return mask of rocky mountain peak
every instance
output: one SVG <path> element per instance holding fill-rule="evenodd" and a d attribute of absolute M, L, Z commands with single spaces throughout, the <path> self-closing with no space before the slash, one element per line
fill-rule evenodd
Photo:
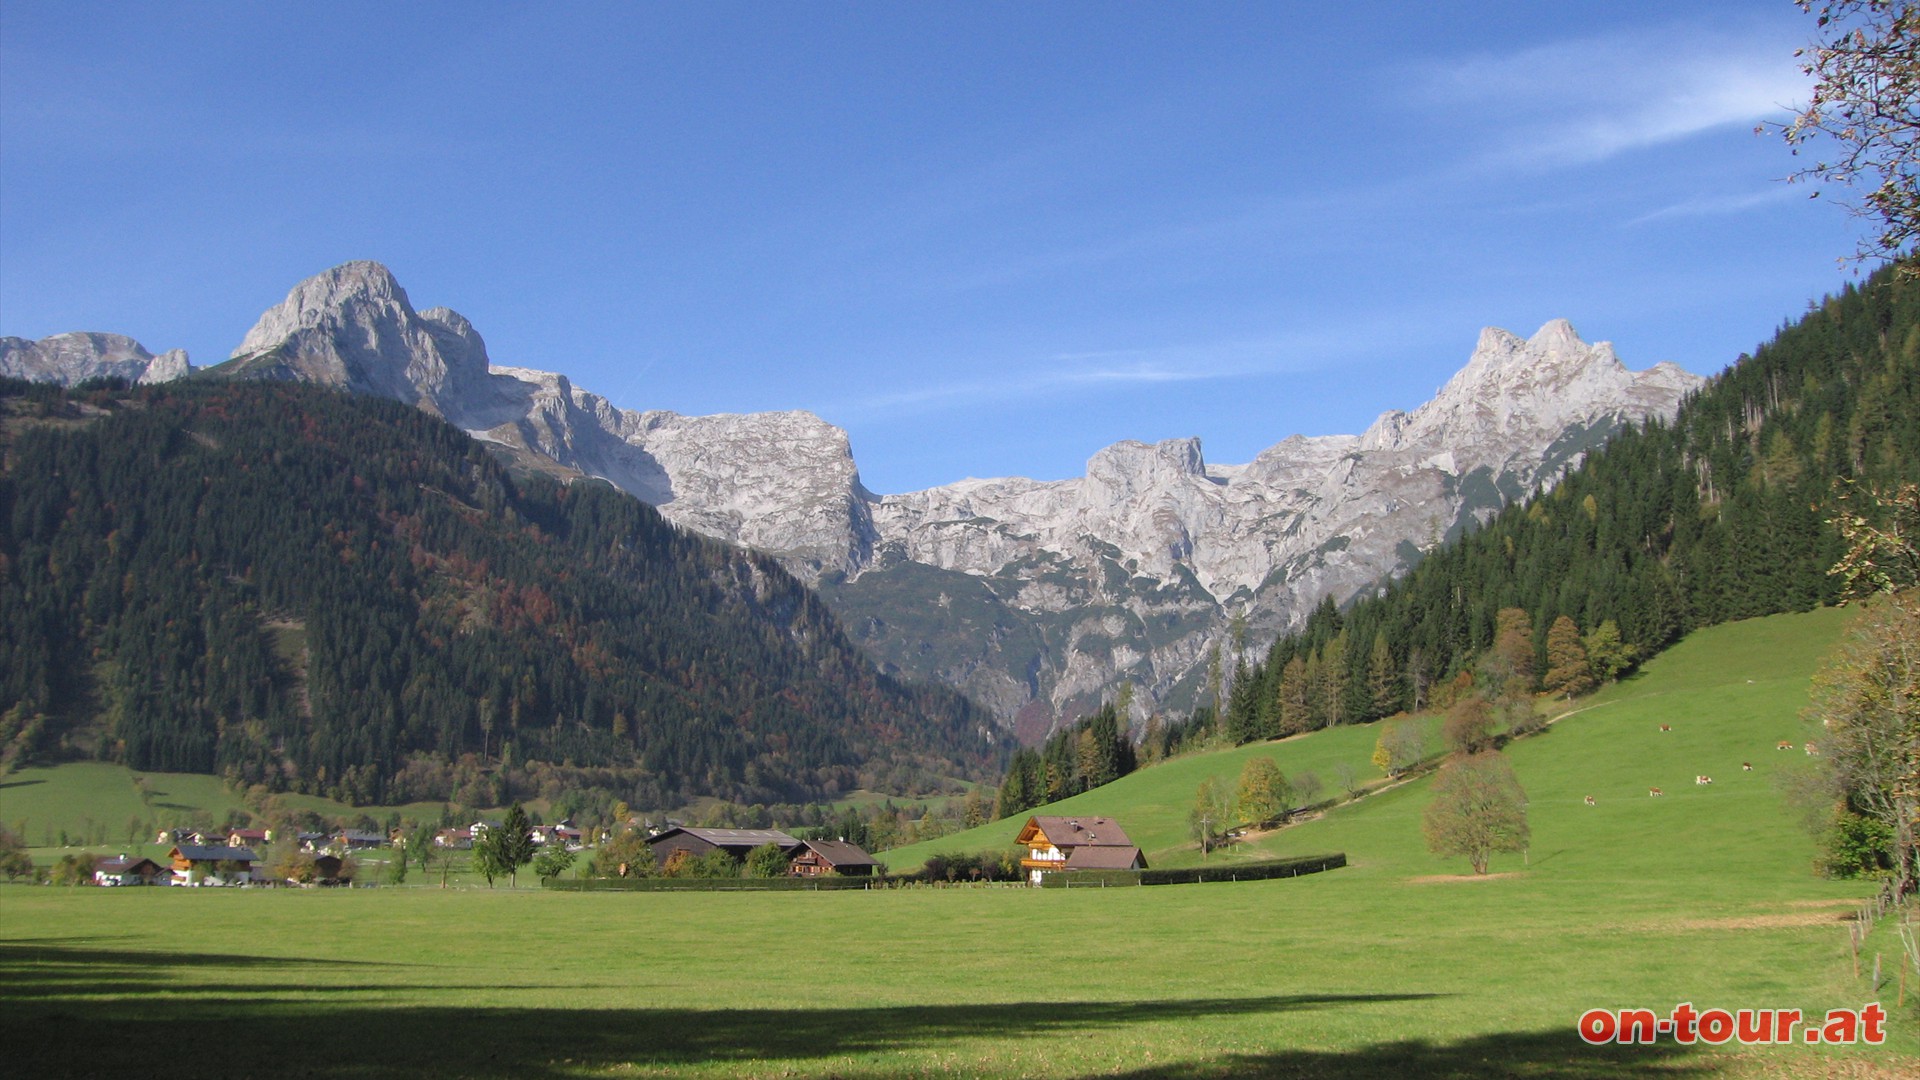
<path fill-rule="evenodd" d="M 170 381 L 188 374 L 192 369 L 185 350 L 172 349 L 156 357 L 134 339 L 119 334 L 87 332 L 67 332 L 32 341 L 16 337 L 0 337 L 0 375 L 69 385 L 95 378 L 123 378 L 130 382 L 147 384 Z"/>
<path fill-rule="evenodd" d="M 622 409 L 557 373 L 490 365 L 483 340 L 466 319 L 443 307 L 416 312 L 390 273 L 376 263 L 351 263 L 301 283 L 249 333 L 234 361 L 241 373 L 331 382 L 412 402 L 550 470 L 603 478 L 653 504 L 679 526 L 770 552 L 824 594 L 885 668 L 957 684 L 1010 724 L 1016 715 L 1066 721 L 1094 706 L 1122 679 L 1137 686 L 1137 708 L 1180 703 L 1244 615 L 1254 644 L 1300 619 L 1325 595 L 1342 601 L 1401 566 L 1424 546 L 1493 512 L 1507 499 L 1551 481 L 1622 422 L 1671 411 L 1699 380 L 1668 364 L 1634 374 L 1602 343 L 1589 346 L 1566 320 L 1551 320 L 1527 339 L 1493 327 L 1483 331 L 1469 360 L 1427 404 L 1382 414 L 1363 436 L 1289 437 L 1244 465 L 1208 466 L 1198 438 L 1117 442 L 1091 455 L 1084 477 L 1045 483 L 1018 477 L 972 481 L 878 498 L 862 487 L 845 431 L 807 412 L 703 416 Z"/>
<path fill-rule="evenodd" d="M 404 289 L 384 265 L 371 261 L 354 261 L 337 266 L 298 283 L 281 303 L 265 312 L 231 355 L 234 372 L 255 377 L 294 378 L 391 397 L 445 415 L 446 398 L 464 381 L 484 378 L 488 365 L 484 344 L 467 320 L 446 308 L 434 308 L 423 314 L 414 310 Z"/>
<path fill-rule="evenodd" d="M 1098 493 L 1102 502 L 1113 503 L 1121 502 L 1143 490 L 1164 488 L 1185 478 L 1205 476 L 1205 463 L 1198 437 L 1171 439 L 1152 444 L 1129 440 L 1119 442 L 1102 449 L 1089 459 L 1086 474 L 1091 494 Z"/>

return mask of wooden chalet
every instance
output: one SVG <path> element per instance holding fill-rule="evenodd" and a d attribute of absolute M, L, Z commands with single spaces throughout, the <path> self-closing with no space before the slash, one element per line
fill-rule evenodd
<path fill-rule="evenodd" d="M 444 828 L 437 831 L 434 838 L 434 845 L 440 848 L 454 850 L 464 850 L 471 849 L 473 845 L 473 834 L 470 828 Z"/>
<path fill-rule="evenodd" d="M 843 876 L 873 876 L 879 864 L 874 858 L 857 845 L 841 840 L 802 840 L 802 849 L 791 857 L 789 873 L 797 877 L 815 877 L 831 873 Z"/>
<path fill-rule="evenodd" d="M 1115 821 L 1105 817 L 1031 816 L 1014 841 L 1029 852 L 1020 862 L 1033 884 L 1039 884 L 1044 873 L 1083 870 L 1145 869 L 1147 864 L 1142 854 Z"/>
<path fill-rule="evenodd" d="M 265 829 L 234 829 L 229 831 L 225 838 L 226 845 L 232 847 L 257 847 L 266 845 L 272 841 L 272 831 Z"/>
<path fill-rule="evenodd" d="M 123 854 L 118 856 L 95 858 L 93 865 L 93 878 L 96 885 L 107 886 L 159 885 L 171 884 L 171 870 L 147 858 Z"/>
<path fill-rule="evenodd" d="M 352 830 L 342 830 L 332 835 L 333 846 L 347 851 L 380 849 L 391 846 L 393 842 L 387 834 Z"/>
<path fill-rule="evenodd" d="M 176 845 L 170 852 L 174 885 L 206 884 L 211 885 L 241 884 L 250 880 L 252 864 L 257 860 L 254 851 L 244 847 L 189 845 Z M 195 872 L 200 871 L 200 880 L 195 880 Z"/>
<path fill-rule="evenodd" d="M 677 852 L 686 851 L 684 858 L 698 857 L 715 850 L 723 850 L 736 861 L 744 861 L 749 851 L 768 843 L 777 844 L 790 858 L 802 848 L 802 842 L 783 831 L 754 829 L 728 829 L 673 826 L 649 838 L 647 842 L 654 855 L 657 865 L 665 867 Z"/>

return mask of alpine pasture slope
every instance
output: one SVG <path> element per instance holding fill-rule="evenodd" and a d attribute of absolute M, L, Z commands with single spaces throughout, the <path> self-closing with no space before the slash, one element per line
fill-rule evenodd
<path fill-rule="evenodd" d="M 1772 747 L 1815 737 L 1798 717 L 1812 670 L 1844 626 L 1846 612 L 1820 611 L 1724 626 L 1697 634 L 1539 736 L 1509 748 L 1531 800 L 1532 853 L 1496 859 L 1493 877 L 1463 881 L 1464 864 L 1427 855 L 1417 829 L 1429 782 L 1418 780 L 1260 841 L 1259 855 L 1346 850 L 1353 866 L 1304 878 L 1239 884 L 1069 890 L 963 888 L 833 893 L 635 894 L 489 890 L 246 891 L 0 887 L 0 1036 L 23 1075 L 101 1075 L 140 1067 L 184 1030 L 245 1032 L 245 1060 L 222 1074 L 535 1076 L 915 1076 L 958 1075 L 1200 1077 L 1251 1075 L 1625 1077 L 1662 1065 L 1677 1075 L 1911 1075 L 1920 1064 L 1912 1004 L 1895 1018 L 1887 1048 L 1585 1046 L 1573 1026 L 1586 1008 L 1797 1008 L 1810 1015 L 1895 997 L 1853 977 L 1840 920 L 1870 887 L 1812 874 L 1813 846 L 1776 795 L 1773 777 L 1806 756 Z M 1166 834 L 1147 811 L 1208 761 L 1225 777 L 1251 752 L 1273 751 L 1290 770 L 1333 745 L 1335 761 L 1362 746 L 1350 731 L 1175 761 L 1102 789 L 1080 812 L 1109 812 L 1143 837 Z M 1885 929 L 1868 946 L 1898 952 Z"/>

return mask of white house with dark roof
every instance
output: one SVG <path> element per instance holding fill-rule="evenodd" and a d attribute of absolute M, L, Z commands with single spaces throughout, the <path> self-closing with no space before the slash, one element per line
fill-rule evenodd
<path fill-rule="evenodd" d="M 1030 817 L 1016 838 L 1016 844 L 1027 849 L 1027 856 L 1020 861 L 1032 884 L 1040 885 L 1042 875 L 1049 872 L 1085 870 L 1134 870 L 1147 868 L 1145 858 L 1114 819 L 1101 816 L 1077 817 L 1038 815 Z"/>

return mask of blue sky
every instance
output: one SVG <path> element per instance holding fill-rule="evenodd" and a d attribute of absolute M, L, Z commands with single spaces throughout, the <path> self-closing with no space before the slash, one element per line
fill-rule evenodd
<path fill-rule="evenodd" d="M 1291 433 L 1359 432 L 1382 409 L 1415 407 L 1465 361 L 1482 325 L 1523 333 L 1561 316 L 1639 369 L 1665 359 L 1710 374 L 1847 280 L 1856 224 L 1782 178 L 1795 164 L 1779 140 L 1752 131 L 1806 93 L 1792 53 L 1814 30 L 1792 3 L 1103 4 L 89 5 L 13 0 L 0 6 L 0 333 L 35 338 L 75 328 L 119 332 L 214 364 L 299 279 L 351 258 L 385 261 L 418 306 L 447 305 L 475 322 L 497 363 L 561 370 L 622 406 L 698 413 L 806 408 L 848 429 L 868 486 L 897 492 L 979 475 L 1072 476 L 1108 442 L 1199 435 L 1212 461 L 1240 462 Z"/>

